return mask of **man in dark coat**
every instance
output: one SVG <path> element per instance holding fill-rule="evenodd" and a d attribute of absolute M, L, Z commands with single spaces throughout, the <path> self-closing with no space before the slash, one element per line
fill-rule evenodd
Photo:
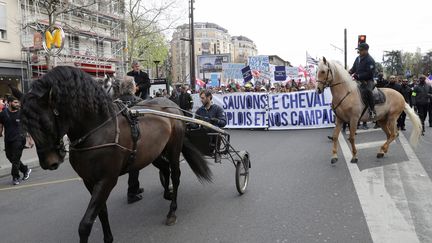
<path fill-rule="evenodd" d="M 376 116 L 372 91 L 375 86 L 373 78 L 375 73 L 375 63 L 374 59 L 370 56 L 368 52 L 369 48 L 369 45 L 365 43 L 358 44 L 358 48 L 359 55 L 356 59 L 352 67 L 349 72 L 353 78 L 361 83 L 360 87 L 362 91 L 362 95 L 364 96 L 368 106 L 370 110 L 369 117 L 373 120 Z"/>
<path fill-rule="evenodd" d="M 427 115 L 428 107 L 430 103 L 432 95 L 432 87 L 427 84 L 426 83 L 426 76 L 422 75 L 419 79 L 419 81 L 418 85 L 414 87 L 412 94 L 413 105 L 417 108 L 418 113 L 421 120 L 422 126 L 422 135 L 424 135 L 425 130 L 424 123 Z"/>
<path fill-rule="evenodd" d="M 149 77 L 147 73 L 143 72 L 140 68 L 140 64 L 136 61 L 135 60 L 132 64 L 132 66 L 133 70 L 127 73 L 128 76 L 130 76 L 134 77 L 135 85 L 136 83 L 136 88 L 135 95 L 139 97 L 144 100 L 148 98 L 149 96 L 149 90 L 151 85 Z"/>
<path fill-rule="evenodd" d="M 143 100 L 141 98 L 134 95 L 136 88 L 135 83 L 132 77 L 126 76 L 120 84 L 120 94 L 119 98 L 123 103 L 129 107 L 131 107 Z M 136 170 L 129 171 L 127 199 L 128 204 L 136 202 L 142 199 L 142 194 L 145 190 L 142 188 L 140 188 L 139 177 L 139 172 L 140 171 Z"/>
<path fill-rule="evenodd" d="M 187 91 L 186 86 L 182 86 L 181 88 L 181 92 L 179 96 L 179 105 L 181 109 L 191 112 L 193 105 L 193 101 L 192 97 Z M 185 115 L 190 117 L 193 116 L 189 113 L 185 113 Z"/>
<path fill-rule="evenodd" d="M 390 88 L 395 90 L 399 92 L 399 93 L 403 95 L 402 88 L 402 87 L 397 81 L 396 77 L 394 76 L 390 76 L 388 84 L 387 83 L 386 88 Z M 403 111 L 397 121 L 397 128 L 401 130 L 405 130 L 405 121 L 406 115 Z"/>

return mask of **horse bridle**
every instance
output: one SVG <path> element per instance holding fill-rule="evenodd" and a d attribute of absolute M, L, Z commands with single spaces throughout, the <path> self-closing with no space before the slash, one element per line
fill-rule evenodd
<path fill-rule="evenodd" d="M 332 78 L 333 81 L 334 79 L 334 78 L 332 70 L 330 67 L 330 65 L 328 62 L 327 67 L 328 67 L 327 76 L 325 80 L 323 81 L 317 80 L 318 83 L 322 83 L 324 88 L 326 87 L 330 87 L 330 88 L 338 85 L 343 83 L 345 82 L 341 82 L 334 84 L 330 84 L 329 80 L 329 76 L 331 72 Z M 337 117 L 339 117 L 337 114 L 336 110 L 349 95 L 352 92 L 348 91 L 346 95 L 339 101 L 337 105 L 334 105 L 332 101 L 332 109 Z"/>
<path fill-rule="evenodd" d="M 57 109 L 53 107 L 52 111 L 54 116 L 54 120 L 56 131 L 56 139 L 57 143 L 54 144 L 54 146 L 44 148 L 40 148 L 36 147 L 37 154 L 38 153 L 45 153 L 43 152 L 54 150 L 59 152 L 60 157 L 64 158 L 67 152 L 68 152 L 65 147 L 64 140 L 63 142 L 63 137 L 61 137 L 61 131 L 59 125 L 59 113 Z"/>
<path fill-rule="evenodd" d="M 329 64 L 327 65 L 328 69 L 326 79 L 322 81 L 321 80 L 317 80 L 317 83 L 322 83 L 324 88 L 327 87 L 332 87 L 337 85 L 339 84 L 341 83 L 339 83 L 335 85 L 330 85 L 329 78 L 330 73 L 332 77 L 332 81 L 333 79 L 333 73 L 331 69 Z"/>

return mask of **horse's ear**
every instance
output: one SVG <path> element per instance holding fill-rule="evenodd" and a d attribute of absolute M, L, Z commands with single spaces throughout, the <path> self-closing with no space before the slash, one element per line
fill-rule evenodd
<path fill-rule="evenodd" d="M 323 60 L 324 64 L 327 64 L 327 61 L 325 57 L 323 55 Z"/>

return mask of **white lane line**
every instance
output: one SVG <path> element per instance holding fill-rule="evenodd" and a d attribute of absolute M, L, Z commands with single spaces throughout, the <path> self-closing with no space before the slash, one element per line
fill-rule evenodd
<path fill-rule="evenodd" d="M 358 134 L 367 133 L 378 131 L 380 131 L 384 132 L 380 129 L 381 128 L 377 129 L 370 128 L 366 130 L 356 130 L 357 135 Z M 345 134 L 349 135 L 350 133 L 347 127 L 347 133 Z"/>
<path fill-rule="evenodd" d="M 352 156 L 347 143 L 341 134 L 339 136 L 340 145 L 355 187 L 373 241 L 378 243 L 387 242 L 408 242 L 412 243 L 419 242 L 415 229 L 412 223 L 412 219 L 406 220 L 406 215 L 409 215 L 409 210 L 408 212 L 402 208 L 398 208 L 395 201 L 391 197 L 386 188 L 384 178 L 384 167 L 377 167 L 362 171 L 360 171 L 357 165 L 350 163 Z M 401 197 L 397 202 L 407 201 L 405 195 L 398 195 Z M 402 209 L 405 213 L 400 213 Z"/>
<path fill-rule="evenodd" d="M 27 184 L 21 185 L 23 184 L 12 186 L 0 188 L 0 191 L 2 191 L 16 190 L 33 187 L 45 185 L 57 184 L 72 181 L 81 181 L 82 179 L 78 177 L 74 178 L 51 181 L 38 183 Z"/>
<path fill-rule="evenodd" d="M 356 148 L 359 149 L 364 149 L 371 148 L 380 147 L 387 141 L 383 140 L 381 141 L 368 142 L 364 143 L 356 144 Z"/>
<path fill-rule="evenodd" d="M 404 184 L 406 193 L 410 193 L 408 198 L 412 213 L 415 217 L 417 231 L 420 238 L 423 242 L 432 242 L 432 182 L 429 177 L 423 166 L 414 152 L 403 133 L 400 133 L 399 138 L 403 148 L 409 159 L 409 163 L 399 163 L 398 165 L 401 170 L 401 174 Z"/>

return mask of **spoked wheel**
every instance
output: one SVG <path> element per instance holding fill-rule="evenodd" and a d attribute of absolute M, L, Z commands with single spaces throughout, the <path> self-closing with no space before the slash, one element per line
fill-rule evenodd
<path fill-rule="evenodd" d="M 249 179 L 249 172 L 250 162 L 249 157 L 247 153 L 242 154 L 242 159 L 241 161 L 237 161 L 236 166 L 236 186 L 237 190 L 240 194 L 244 194 L 247 188 Z"/>

